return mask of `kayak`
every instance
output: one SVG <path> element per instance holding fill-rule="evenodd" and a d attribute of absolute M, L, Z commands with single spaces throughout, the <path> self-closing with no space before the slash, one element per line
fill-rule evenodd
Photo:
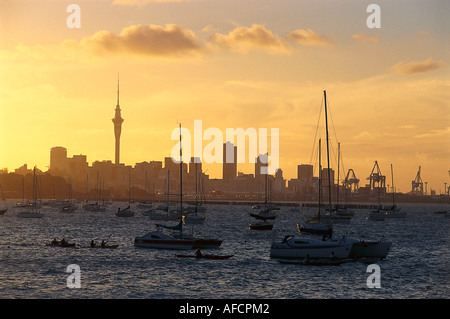
<path fill-rule="evenodd" d="M 46 246 L 57 247 L 74 247 L 77 245 L 74 243 L 67 243 L 63 244 L 59 243 L 47 243 Z"/>
<path fill-rule="evenodd" d="M 176 257 L 179 258 L 186 258 L 209 259 L 221 260 L 228 259 L 234 256 L 235 255 L 211 255 L 207 254 L 199 256 L 193 255 L 178 255 L 177 253 Z"/>

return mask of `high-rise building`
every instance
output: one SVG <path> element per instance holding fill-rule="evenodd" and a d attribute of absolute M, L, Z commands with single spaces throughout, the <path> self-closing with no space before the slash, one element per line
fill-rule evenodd
<path fill-rule="evenodd" d="M 303 164 L 299 165 L 298 166 L 298 174 L 297 176 L 298 180 L 304 181 L 307 182 L 312 182 L 313 174 L 313 165 Z"/>
<path fill-rule="evenodd" d="M 237 175 L 237 146 L 234 146 L 232 142 L 227 141 L 227 142 L 223 144 L 223 180 L 229 181 L 235 179 Z"/>
<path fill-rule="evenodd" d="M 121 111 L 119 101 L 119 80 L 118 78 L 117 91 L 117 103 L 115 111 L 115 117 L 111 120 L 114 124 L 115 144 L 115 164 L 119 164 L 120 162 L 120 140 L 121 130 L 122 124 L 124 120 L 121 116 Z"/>
<path fill-rule="evenodd" d="M 55 147 L 51 148 L 50 153 L 50 170 L 56 172 L 62 173 L 63 171 L 67 170 L 67 149 L 63 147 L 57 146 L 59 147 Z"/>

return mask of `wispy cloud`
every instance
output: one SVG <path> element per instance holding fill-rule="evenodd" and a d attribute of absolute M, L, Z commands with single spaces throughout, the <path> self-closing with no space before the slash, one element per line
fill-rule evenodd
<path fill-rule="evenodd" d="M 439 129 L 431 130 L 430 132 L 416 135 L 413 137 L 418 138 L 435 137 L 449 135 L 450 137 L 450 127 L 448 127 L 444 129 Z"/>
<path fill-rule="evenodd" d="M 379 37 L 378 35 L 372 36 L 361 33 L 357 34 L 353 34 L 352 37 L 355 41 L 367 43 L 375 43 L 379 42 Z"/>
<path fill-rule="evenodd" d="M 251 27 L 238 27 L 227 34 L 216 33 L 211 36 L 210 40 L 221 47 L 244 53 L 254 50 L 263 50 L 272 53 L 281 53 L 285 54 L 290 52 L 292 50 L 286 42 L 279 36 L 275 34 L 262 25 L 253 23 Z"/>
<path fill-rule="evenodd" d="M 432 58 L 428 58 L 427 60 L 419 62 L 420 61 L 407 62 L 409 63 L 400 62 L 394 65 L 392 68 L 397 74 L 404 75 L 422 73 L 429 72 L 440 68 L 444 66 L 444 62 L 440 61 L 432 61 Z"/>
<path fill-rule="evenodd" d="M 298 29 L 289 33 L 286 37 L 289 40 L 293 41 L 298 44 L 308 46 L 328 46 L 334 43 L 333 42 L 333 41 L 327 37 L 322 35 L 318 35 L 317 33 L 310 29 Z"/>

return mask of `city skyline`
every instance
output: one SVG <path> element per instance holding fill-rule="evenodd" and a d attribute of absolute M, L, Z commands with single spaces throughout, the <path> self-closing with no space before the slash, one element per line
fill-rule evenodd
<path fill-rule="evenodd" d="M 120 116 L 125 117 L 120 136 L 120 162 L 130 165 L 144 161 L 161 160 L 168 156 L 176 141 L 171 140 L 171 133 L 180 123 L 192 131 L 196 120 L 202 120 L 204 128 L 215 127 L 225 133 L 226 128 L 279 128 L 280 166 L 287 181 L 296 177 L 297 165 L 311 163 L 315 151 L 317 122 L 321 125 L 318 131 L 323 139 L 322 118 L 318 121 L 322 103 L 322 91 L 327 90 L 332 113 L 333 135 L 341 145 L 341 153 L 345 171 L 353 169 L 363 185 L 376 160 L 390 182 L 390 164 L 394 165 L 395 183 L 401 192 L 408 192 L 420 165 L 423 181 L 438 192 L 449 182 L 449 126 L 448 27 L 444 14 L 450 5 L 438 1 L 398 3 L 380 0 L 382 28 L 369 29 L 366 24 L 368 3 L 335 1 L 317 3 L 262 1 L 190 1 L 168 2 L 111 0 L 92 3 L 80 0 L 81 28 L 70 29 L 66 25 L 68 3 L 45 1 L 30 4 L 1 2 L 0 83 L 0 168 L 14 169 L 24 164 L 45 168 L 48 164 L 48 149 L 58 145 L 66 147 L 73 154 L 84 154 L 93 161 L 116 160 L 114 133 L 110 121 L 114 108 L 117 74 L 120 73 Z M 222 164 L 202 164 L 212 178 L 222 178 Z M 236 171 L 254 173 L 254 163 L 237 164 Z M 337 144 L 334 140 L 332 151 L 337 153 Z"/>

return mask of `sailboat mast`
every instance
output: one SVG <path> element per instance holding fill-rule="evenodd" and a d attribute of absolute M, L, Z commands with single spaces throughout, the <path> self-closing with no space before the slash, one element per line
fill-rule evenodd
<path fill-rule="evenodd" d="M 319 137 L 319 216 L 320 218 L 321 201 L 321 190 L 322 178 L 321 173 L 322 169 L 321 164 L 321 140 Z"/>
<path fill-rule="evenodd" d="M 324 96 L 325 112 L 326 132 L 327 151 L 327 155 L 328 177 L 328 182 L 329 202 L 329 207 L 331 210 L 331 184 L 330 169 L 329 150 L 329 144 L 328 129 L 327 110 L 326 90 L 324 90 Z"/>
<path fill-rule="evenodd" d="M 180 130 L 180 218 L 182 218 L 183 209 L 182 206 L 183 193 L 182 188 L 182 163 L 183 165 L 182 156 L 182 150 L 181 131 L 181 123 L 179 124 Z M 180 235 L 182 232 L 182 227 L 180 227 Z M 181 222 L 180 225 L 182 224 Z"/>
<path fill-rule="evenodd" d="M 336 198 L 337 196 L 336 203 L 336 210 L 338 210 L 339 202 L 339 178 L 340 160 L 340 143 L 338 143 L 338 158 L 337 175 L 337 193 Z"/>
<path fill-rule="evenodd" d="M 395 190 L 394 185 L 393 170 L 393 166 L 391 163 L 391 171 L 392 183 L 393 203 L 393 208 L 394 210 L 395 202 Z"/>

